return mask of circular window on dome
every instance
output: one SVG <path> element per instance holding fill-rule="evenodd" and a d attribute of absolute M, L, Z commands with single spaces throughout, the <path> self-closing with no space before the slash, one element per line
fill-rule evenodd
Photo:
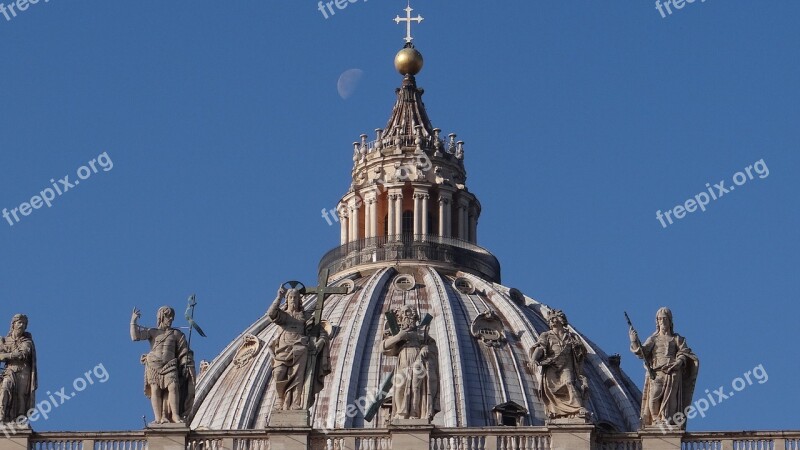
<path fill-rule="evenodd" d="M 464 294 L 469 295 L 474 294 L 475 288 L 471 281 L 462 277 L 458 277 L 460 278 L 456 278 L 453 284 L 454 289 Z"/>
<path fill-rule="evenodd" d="M 348 279 L 349 280 L 344 280 L 343 282 L 339 283 L 338 287 L 343 287 L 347 289 L 347 294 L 348 294 L 352 293 L 355 289 L 355 285 L 353 281 Z"/>
<path fill-rule="evenodd" d="M 525 304 L 525 299 L 523 294 L 519 290 L 515 288 L 511 288 L 509 291 L 509 296 L 515 303 L 523 305 Z"/>
<path fill-rule="evenodd" d="M 402 290 L 408 291 L 412 289 L 416 286 L 416 282 L 413 276 L 407 274 L 401 275 L 396 278 L 394 282 L 394 286 Z"/>

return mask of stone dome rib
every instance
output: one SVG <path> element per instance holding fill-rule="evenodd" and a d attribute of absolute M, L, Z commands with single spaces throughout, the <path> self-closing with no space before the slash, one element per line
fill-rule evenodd
<path fill-rule="evenodd" d="M 216 410 L 217 412 L 224 397 L 212 395 L 212 392 L 218 391 L 228 384 L 224 382 L 220 382 L 221 377 L 228 372 L 227 370 L 230 366 L 236 354 L 240 341 L 241 336 L 248 334 L 257 334 L 264 330 L 271 322 L 265 315 L 244 331 L 237 339 L 233 341 L 212 361 L 207 373 L 200 375 L 196 390 L 196 398 L 193 417 L 204 417 L 213 416 Z M 231 427 L 220 424 L 214 426 L 220 429 L 227 429 Z M 211 396 L 211 400 L 206 403 L 206 398 Z M 210 428 L 213 425 L 205 425 Z"/>
<path fill-rule="evenodd" d="M 450 300 L 450 305 L 453 312 L 453 322 L 447 325 L 449 329 L 456 329 L 464 375 L 460 396 L 466 399 L 466 409 L 463 413 L 467 423 L 474 422 L 486 422 L 493 406 L 502 402 L 505 395 L 502 373 L 498 369 L 496 360 L 491 353 L 483 353 L 479 345 L 469 334 L 471 322 L 470 317 L 475 317 L 479 312 L 471 301 L 452 289 L 452 280 L 437 273 L 444 282 L 443 286 Z M 467 395 L 471 392 L 484 392 L 482 396 Z M 456 426 L 466 426 L 465 422 Z"/>
<path fill-rule="evenodd" d="M 470 280 L 478 290 L 482 290 L 487 293 L 487 300 L 492 308 L 509 328 L 506 333 L 509 342 L 508 346 L 514 350 L 510 353 L 514 359 L 514 365 L 518 379 L 518 383 L 522 388 L 520 394 L 521 398 L 508 398 L 523 406 L 528 410 L 527 425 L 543 425 L 544 407 L 537 397 L 533 395 L 538 387 L 538 381 L 532 379 L 525 369 L 525 365 L 528 359 L 527 351 L 536 343 L 540 332 L 528 321 L 521 320 L 526 315 L 510 298 L 499 291 L 494 284 L 469 274 L 463 273 L 459 275 Z M 523 332 L 517 337 L 518 332 Z"/>
<path fill-rule="evenodd" d="M 352 326 L 340 327 L 332 343 L 333 372 L 329 378 L 343 380 L 338 389 L 329 391 L 320 395 L 315 406 L 313 419 L 315 426 L 325 428 L 345 427 L 348 419 L 346 412 L 347 406 L 365 393 L 359 393 L 359 381 L 360 375 L 371 370 L 369 366 L 363 366 L 364 362 L 357 351 L 366 347 L 367 341 L 374 340 L 374 336 L 367 327 Z M 331 308 L 327 319 L 333 323 L 350 324 L 371 324 L 376 312 L 380 313 L 378 296 L 383 292 L 393 270 L 387 268 L 379 271 L 372 275 L 359 291 L 356 301 L 342 301 Z"/>
<path fill-rule="evenodd" d="M 364 328 L 366 340 L 361 348 L 365 350 L 358 358 L 358 364 L 361 369 L 358 373 L 358 377 L 354 378 L 355 384 L 351 383 L 347 398 L 348 404 L 356 404 L 357 400 L 368 398 L 379 390 L 381 381 L 391 370 L 382 352 L 380 335 L 382 336 L 384 321 L 382 317 L 384 311 L 383 307 L 375 307 L 367 318 L 369 326 Z M 361 414 L 354 417 L 349 417 L 339 426 L 348 427 L 360 427 L 367 428 L 378 427 L 377 419 L 371 423 L 365 421 Z M 379 286 L 376 286 L 370 296 L 384 294 L 389 290 L 388 282 L 395 273 L 394 269 L 388 269 L 381 272 L 382 279 Z M 376 299 L 375 305 L 382 303 Z"/>
<path fill-rule="evenodd" d="M 444 285 L 444 281 L 433 268 L 425 267 L 424 278 L 426 285 L 431 287 L 440 300 L 438 305 L 440 310 L 431 313 L 446 324 L 435 324 L 431 329 L 431 335 L 436 341 L 439 352 L 440 381 L 442 412 L 442 417 L 438 419 L 442 426 L 449 427 L 464 426 L 466 405 L 464 390 L 463 362 L 457 337 L 447 331 L 447 325 L 455 322 L 451 306 Z"/>

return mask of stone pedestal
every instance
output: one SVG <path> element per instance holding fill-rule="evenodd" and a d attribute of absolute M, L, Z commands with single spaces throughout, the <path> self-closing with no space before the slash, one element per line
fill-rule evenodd
<path fill-rule="evenodd" d="M 676 430 L 672 431 L 663 431 L 659 428 L 647 428 L 639 432 L 642 443 L 642 450 L 681 450 L 681 443 L 684 432 Z"/>
<path fill-rule="evenodd" d="M 148 450 L 185 450 L 189 433 L 189 427 L 185 424 L 160 424 L 156 425 L 149 425 L 145 430 L 145 435 L 147 439 Z"/>
<path fill-rule="evenodd" d="M 20 427 L 15 424 L 17 423 L 6 423 L 4 424 L 0 424 L 0 450 L 17 450 L 30 448 L 29 442 L 33 431 L 28 425 Z"/>
<path fill-rule="evenodd" d="M 390 431 L 392 440 L 392 448 L 397 449 L 411 449 L 426 450 L 430 448 L 431 433 L 434 428 L 427 419 L 394 419 L 390 427 Z"/>
<path fill-rule="evenodd" d="M 271 413 L 269 421 L 269 427 L 296 428 L 310 427 L 310 414 L 308 410 L 276 410 Z"/>
<path fill-rule="evenodd" d="M 551 450 L 592 450 L 592 445 L 593 433 L 595 428 L 594 425 L 588 423 L 583 419 L 560 419 L 561 423 L 551 423 L 547 426 L 551 434 Z"/>
<path fill-rule="evenodd" d="M 544 423 L 548 426 L 555 426 L 588 425 L 592 425 L 591 419 L 590 421 L 588 417 L 584 416 L 583 417 L 567 418 L 563 418 L 547 419 Z"/>
<path fill-rule="evenodd" d="M 271 450 L 306 450 L 310 448 L 309 443 L 309 439 L 311 430 L 310 423 L 310 414 L 309 410 L 276 410 L 271 413 L 269 421 L 270 435 L 270 446 Z"/>
<path fill-rule="evenodd" d="M 430 421 L 426 419 L 392 419 L 391 425 L 399 428 L 418 427 L 426 427 L 430 425 Z"/>

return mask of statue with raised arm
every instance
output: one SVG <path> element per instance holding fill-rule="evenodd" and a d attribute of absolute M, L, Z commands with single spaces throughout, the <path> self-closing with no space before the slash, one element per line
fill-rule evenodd
<path fill-rule="evenodd" d="M 423 419 L 431 421 L 436 413 L 440 411 L 438 352 L 435 340 L 428 335 L 428 323 L 421 324 L 419 315 L 416 308 L 405 304 L 396 316 L 398 333 L 389 333 L 383 338 L 382 346 L 384 355 L 398 357 L 393 381 L 392 420 L 415 419 Z"/>
<path fill-rule="evenodd" d="M 131 339 L 135 341 L 148 340 L 152 350 L 147 354 L 140 359 L 145 366 L 145 395 L 150 398 L 155 418 L 153 424 L 178 423 L 186 423 L 194 401 L 195 373 L 194 358 L 183 332 L 172 327 L 175 315 L 174 308 L 163 306 L 157 312 L 157 328 L 140 327 L 137 322 L 141 315 L 140 311 L 134 307 L 130 327 Z"/>
<path fill-rule="evenodd" d="M 587 350 L 581 338 L 574 332 L 569 330 L 566 315 L 560 310 L 554 310 L 549 314 L 548 319 L 550 330 L 541 333 L 538 341 L 531 350 L 531 360 L 538 366 L 542 367 L 542 374 L 539 392 L 545 406 L 549 419 L 587 419 L 588 413 L 585 407 L 588 399 L 588 381 L 583 372 L 583 365 Z"/>
<path fill-rule="evenodd" d="M 648 368 L 652 369 L 653 376 L 646 376 L 641 409 L 641 423 L 643 428 L 656 426 L 685 429 L 686 423 L 685 410 L 691 403 L 700 362 L 688 346 L 684 337 L 674 332 L 672 313 L 668 308 L 664 307 L 658 310 L 656 318 L 656 331 L 641 345 L 637 332 L 630 326 L 629 333 L 632 352 L 641 359 Z"/>
<path fill-rule="evenodd" d="M 22 314 L 16 314 L 12 319 L 9 334 L 4 338 L 0 337 L 0 362 L 5 363 L 5 367 L 0 373 L 0 424 L 14 422 L 20 417 L 25 415 L 35 406 L 35 392 L 37 385 L 36 351 L 31 334 L 27 332 L 28 322 L 28 317 Z"/>
<path fill-rule="evenodd" d="M 285 411 L 306 409 L 311 406 L 313 398 L 324 386 L 324 378 L 331 372 L 329 347 L 330 327 L 321 325 L 318 338 L 311 335 L 314 324 L 313 311 L 304 311 L 302 303 L 302 291 L 298 289 L 286 289 L 282 286 L 267 313 L 272 322 L 283 329 L 280 333 L 268 346 L 273 356 L 273 376 L 277 397 L 274 409 Z M 303 399 L 304 389 L 307 378 L 313 376 L 310 399 Z M 309 361 L 309 356 L 315 359 L 316 371 Z M 286 301 L 285 308 L 281 308 L 281 301 L 285 297 Z"/>

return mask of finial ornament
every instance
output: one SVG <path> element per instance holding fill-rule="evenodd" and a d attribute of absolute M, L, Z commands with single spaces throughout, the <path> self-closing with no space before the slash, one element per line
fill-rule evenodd
<path fill-rule="evenodd" d="M 405 40 L 406 42 L 404 48 L 399 51 L 395 57 L 395 67 L 403 76 L 413 76 L 419 73 L 423 67 L 424 61 L 421 53 L 414 48 L 413 39 L 411 32 L 411 26 L 412 22 L 420 23 L 424 20 L 422 16 L 412 17 L 413 8 L 410 7 L 410 0 L 406 10 L 406 17 L 402 19 L 399 15 L 394 19 L 396 23 L 406 22 L 407 32 Z"/>
<path fill-rule="evenodd" d="M 411 25 L 413 21 L 417 21 L 415 22 L 420 23 L 425 19 L 420 15 L 414 18 L 410 15 L 413 10 L 410 6 L 410 0 L 407 7 L 405 10 L 407 14 L 405 18 L 402 18 L 398 15 L 394 20 L 398 25 L 402 22 L 406 22 L 407 30 L 407 34 L 405 38 L 406 43 L 410 44 L 413 40 L 411 33 Z"/>

